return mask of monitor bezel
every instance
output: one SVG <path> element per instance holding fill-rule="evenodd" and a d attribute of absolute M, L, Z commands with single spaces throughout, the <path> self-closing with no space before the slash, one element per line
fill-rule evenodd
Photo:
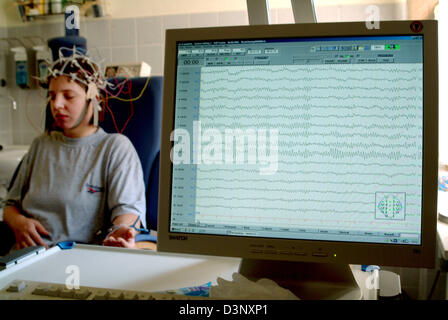
<path fill-rule="evenodd" d="M 158 251 L 225 256 L 253 259 L 295 261 L 349 264 L 373 264 L 387 266 L 418 267 L 431 268 L 435 265 L 437 221 L 438 136 L 438 48 L 437 21 L 420 21 L 423 28 L 416 33 L 411 27 L 412 21 L 381 21 L 379 29 L 368 29 L 365 22 L 322 23 L 304 24 L 270 25 L 223 27 L 166 30 L 162 126 L 159 187 L 158 238 Z M 360 36 L 386 36 L 389 35 L 399 36 L 408 35 L 423 35 L 423 160 L 421 245 L 413 245 L 323 241 L 319 240 L 300 240 L 213 235 L 169 232 L 171 201 L 172 165 L 170 154 L 173 144 L 169 137 L 174 129 L 174 113 L 175 103 L 177 46 L 177 42 L 240 39 L 257 39 L 299 37 Z"/>

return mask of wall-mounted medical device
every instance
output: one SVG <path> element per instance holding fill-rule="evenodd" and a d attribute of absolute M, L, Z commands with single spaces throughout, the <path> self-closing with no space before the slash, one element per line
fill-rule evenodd
<path fill-rule="evenodd" d="M 15 47 L 11 48 L 11 50 L 14 54 L 15 68 L 16 84 L 21 88 L 28 88 L 30 87 L 29 82 L 29 76 L 28 59 L 27 52 L 25 48 L 26 47 L 19 46 L 21 47 Z"/>
<path fill-rule="evenodd" d="M 36 53 L 36 77 L 41 78 L 45 77 L 46 76 L 49 60 L 50 62 L 52 58 L 50 49 L 45 45 L 40 45 L 38 46 L 34 46 L 33 49 Z"/>

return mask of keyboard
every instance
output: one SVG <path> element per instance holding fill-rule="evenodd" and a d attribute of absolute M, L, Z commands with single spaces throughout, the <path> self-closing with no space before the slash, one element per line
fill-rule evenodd
<path fill-rule="evenodd" d="M 126 290 L 122 290 L 82 286 L 76 289 L 69 289 L 64 284 L 60 284 L 23 280 L 15 279 L 0 290 L 0 300 L 207 300 L 211 298 L 203 296 L 191 296 L 179 294 L 174 291 L 158 292 L 149 292 Z"/>

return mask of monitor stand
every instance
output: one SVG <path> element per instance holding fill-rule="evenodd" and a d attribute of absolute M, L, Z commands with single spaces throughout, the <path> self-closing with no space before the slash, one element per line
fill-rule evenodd
<path fill-rule="evenodd" d="M 243 259 L 240 264 L 239 273 L 248 279 L 254 281 L 263 278 L 271 279 L 283 288 L 288 289 L 299 298 L 303 300 L 335 300 L 339 299 L 346 300 L 360 300 L 362 297 L 362 292 L 353 275 L 352 271 L 348 265 L 301 262 L 263 260 Z"/>

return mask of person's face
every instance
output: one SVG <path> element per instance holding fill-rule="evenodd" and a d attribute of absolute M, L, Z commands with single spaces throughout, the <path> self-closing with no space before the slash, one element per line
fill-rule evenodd
<path fill-rule="evenodd" d="M 51 111 L 55 121 L 55 124 L 65 132 L 63 133 L 70 133 L 71 130 L 76 130 L 78 131 L 89 126 L 89 120 L 92 115 L 92 109 L 90 105 L 87 113 L 77 128 L 72 129 L 73 127 L 78 121 L 84 110 L 86 103 L 86 92 L 84 88 L 77 83 L 72 81 L 66 76 L 58 76 L 60 77 L 50 79 L 49 92 Z"/>

